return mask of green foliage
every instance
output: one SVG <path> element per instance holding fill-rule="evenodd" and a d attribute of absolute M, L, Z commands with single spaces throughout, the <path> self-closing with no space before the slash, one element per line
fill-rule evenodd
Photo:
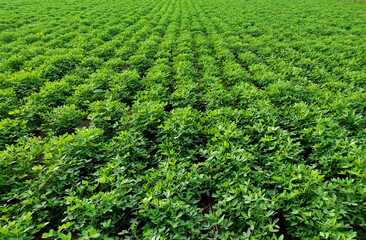
<path fill-rule="evenodd" d="M 13 119 L 5 118 L 7 119 L 2 119 L 0 122 L 0 131 L 1 129 L 0 138 L 0 149 L 3 150 L 7 144 L 15 144 L 17 139 L 27 134 L 27 132 L 26 121 L 23 121 L 19 119 Z"/>
<path fill-rule="evenodd" d="M 109 90 L 107 91 L 106 96 L 114 100 L 126 103 L 130 105 L 135 99 L 136 101 L 135 97 L 136 93 L 140 90 L 142 90 L 143 84 L 140 80 L 139 77 L 137 70 L 127 70 L 122 73 L 115 76 L 114 77 L 111 82 L 111 86 Z"/>
<path fill-rule="evenodd" d="M 3 119 L 9 116 L 9 112 L 15 108 L 17 103 L 17 97 L 13 88 L 2 88 L 4 89 L 0 89 L 0 119 Z"/>
<path fill-rule="evenodd" d="M 90 112 L 89 117 L 91 120 L 92 126 L 102 129 L 105 133 L 113 135 L 115 134 L 115 131 L 118 125 L 118 121 L 124 116 L 125 116 L 128 109 L 125 105 L 117 101 L 113 101 L 109 99 L 105 99 L 107 100 L 93 102 L 90 106 Z"/>
<path fill-rule="evenodd" d="M 56 135 L 63 134 L 69 132 L 73 132 L 74 128 L 81 124 L 82 121 L 85 117 L 86 113 L 78 109 L 77 109 L 75 105 L 64 105 L 53 109 L 52 112 L 47 112 L 42 116 L 46 124 L 42 125 L 43 129 L 49 129 L 49 131 Z"/>
<path fill-rule="evenodd" d="M 9 84 L 14 90 L 18 98 L 23 98 L 39 90 L 42 85 L 44 84 L 44 80 L 40 77 L 40 74 L 34 71 L 28 72 L 23 70 L 16 73 L 8 80 Z"/>
<path fill-rule="evenodd" d="M 51 1 L 0 0 L 0 239 L 107 239 L 260 239 L 267 240 L 300 239 L 366 239 L 366 137 L 365 4 L 359 1 L 301 0 L 267 0 L 251 1 L 197 0 Z"/>

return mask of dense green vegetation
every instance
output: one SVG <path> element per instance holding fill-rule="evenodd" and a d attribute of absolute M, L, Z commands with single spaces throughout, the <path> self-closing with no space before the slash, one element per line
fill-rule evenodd
<path fill-rule="evenodd" d="M 141 1 L 129 0 L 0 0 L 0 239 L 230 239 L 366 239 L 366 3 L 334 0 L 145 0 Z"/>

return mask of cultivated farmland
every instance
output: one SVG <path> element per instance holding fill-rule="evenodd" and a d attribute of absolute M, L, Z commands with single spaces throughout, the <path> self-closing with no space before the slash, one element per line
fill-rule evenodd
<path fill-rule="evenodd" d="M 0 239 L 111 239 L 366 239 L 366 4 L 362 2 L 334 0 L 65 0 L 0 0 Z"/>

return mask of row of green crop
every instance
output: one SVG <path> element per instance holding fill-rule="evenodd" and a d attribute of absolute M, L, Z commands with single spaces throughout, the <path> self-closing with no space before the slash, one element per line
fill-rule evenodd
<path fill-rule="evenodd" d="M 1 199 L 3 203 L 0 233 L 6 239 L 32 239 L 38 236 L 66 239 L 78 238 L 117 239 L 275 239 L 284 238 L 305 239 L 362 239 L 366 233 L 365 177 L 366 109 L 364 50 L 365 25 L 359 16 L 361 4 L 324 1 L 295 2 L 266 0 L 254 2 L 211 0 L 186 0 L 104 2 L 86 1 L 49 2 L 40 0 L 41 6 L 27 9 L 16 8 L 21 16 L 33 11 L 47 11 L 43 20 L 15 18 L 15 23 L 2 23 L 0 57 L 0 99 Z"/>

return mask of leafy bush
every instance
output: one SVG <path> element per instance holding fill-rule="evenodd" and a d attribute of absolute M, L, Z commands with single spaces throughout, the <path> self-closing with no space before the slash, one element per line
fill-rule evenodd
<path fill-rule="evenodd" d="M 26 126 L 26 121 L 24 121 L 17 119 L 13 119 L 5 118 L 7 119 L 2 119 L 0 122 L 0 128 L 1 132 L 0 137 L 0 150 L 1 150 L 5 149 L 6 145 L 15 144 L 17 139 L 24 136 L 28 133 L 28 130 Z"/>
<path fill-rule="evenodd" d="M 93 102 L 90 106 L 90 112 L 89 117 L 91 120 L 92 126 L 102 129 L 106 133 L 113 135 L 115 134 L 114 132 L 117 127 L 116 124 L 126 113 L 129 109 L 124 105 L 117 101 L 112 101 L 109 99 L 105 99 L 107 100 Z"/>
<path fill-rule="evenodd" d="M 29 72 L 25 71 L 20 71 L 12 75 L 8 81 L 11 85 L 10 85 L 14 90 L 18 98 L 22 98 L 26 97 L 35 92 L 39 91 L 40 87 L 44 84 L 45 80 L 41 78 L 40 74 L 37 72 L 33 71 Z"/>
<path fill-rule="evenodd" d="M 45 113 L 43 116 L 45 123 L 42 127 L 46 130 L 48 130 L 54 134 L 58 135 L 73 131 L 75 127 L 81 124 L 82 120 L 86 117 L 86 113 L 80 110 L 74 105 L 65 105 L 53 109 L 53 111 Z"/>

